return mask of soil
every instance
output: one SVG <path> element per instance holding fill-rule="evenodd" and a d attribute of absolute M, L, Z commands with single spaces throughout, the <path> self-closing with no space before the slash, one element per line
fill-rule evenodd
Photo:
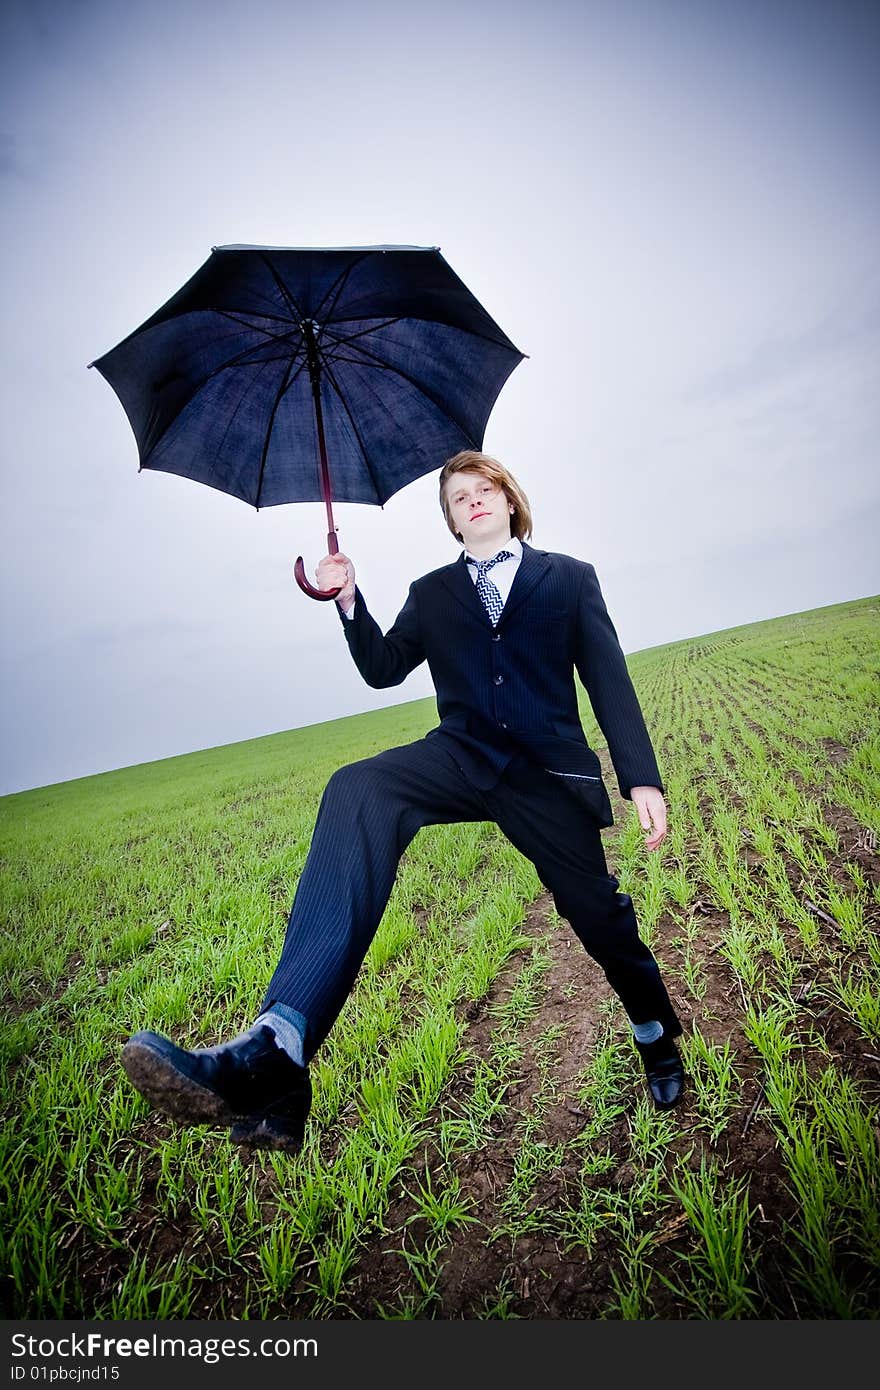
<path fill-rule="evenodd" d="M 532 1231 L 515 1239 L 491 1239 L 503 1219 L 499 1201 L 512 1176 L 520 1142 L 513 1122 L 500 1125 L 490 1146 L 459 1158 L 454 1168 L 475 1223 L 460 1227 L 443 1253 L 436 1298 L 420 1315 L 447 1319 L 486 1316 L 487 1308 L 502 1297 L 506 1316 L 526 1319 L 591 1318 L 607 1315 L 613 1274 L 623 1275 L 616 1240 L 600 1235 L 591 1249 L 566 1253 L 552 1235 Z M 669 1148 L 667 1168 L 682 1154 L 698 1169 L 701 1157 L 716 1154 L 726 1165 L 728 1177 L 747 1178 L 756 1221 L 760 1223 L 761 1287 L 767 1317 L 804 1317 L 785 1279 L 788 1256 L 784 1224 L 795 1215 L 795 1202 L 786 1187 L 784 1166 L 764 1107 L 759 1059 L 742 1032 L 743 1005 L 733 973 L 714 949 L 724 927 L 723 915 L 703 910 L 700 945 L 710 983 L 701 1001 L 693 1000 L 673 978 L 670 993 L 686 1032 L 695 1019 L 704 1038 L 722 1046 L 729 1040 L 742 1084 L 739 1104 L 715 1147 L 698 1127 L 692 1096 L 687 1091 L 675 1113 L 679 1131 Z M 548 928 L 549 898 L 537 901 L 524 929 L 535 937 L 550 934 L 551 969 L 543 1005 L 522 1031 L 523 1061 L 509 1096 L 513 1116 L 527 1112 L 542 1081 L 530 1050 L 549 1026 L 566 1025 L 564 1054 L 554 1072 L 559 1098 L 545 1110 L 540 1137 L 550 1146 L 575 1139 L 588 1119 L 577 1103 L 578 1080 L 589 1065 L 614 996 L 567 926 Z M 365 1250 L 345 1297 L 353 1317 L 375 1317 L 377 1304 L 386 1309 L 419 1304 L 419 1290 L 400 1251 L 405 1231 L 409 1249 L 426 1247 L 431 1233 L 410 1199 L 402 1195 L 390 1208 L 385 1223 L 388 1236 L 376 1238 Z M 681 1277 L 678 1254 L 689 1245 L 685 1213 L 677 1206 L 666 1216 L 650 1252 L 652 1317 L 688 1317 L 661 1279 Z M 809 1009 L 809 992 L 803 1000 L 804 1034 L 823 1023 L 826 1043 L 875 1097 L 880 1096 L 880 1058 L 871 1058 L 866 1043 L 848 1023 L 827 1011 L 818 1019 Z M 627 1187 L 635 1175 L 630 1156 L 629 1119 L 646 1087 L 635 1052 L 628 1085 L 621 1097 L 626 1109 L 600 1144 L 612 1154 L 613 1166 L 596 1181 L 598 1186 Z M 517 963 L 511 963 L 471 1022 L 467 1045 L 478 1055 L 488 1052 L 493 1025 L 491 1007 L 505 998 L 515 978 Z M 560 1168 L 545 1177 L 534 1203 L 550 1209 L 575 1188 L 581 1151 L 569 1150 Z M 681 930 L 669 921 L 660 925 L 655 953 L 671 966 L 678 952 L 667 943 Z M 424 1168 L 431 1169 L 439 1156 L 429 1152 Z M 829 1063 L 815 1056 L 816 1071 Z M 454 1089 L 467 1090 L 465 1076 Z M 625 1024 L 615 1031 L 627 1037 Z"/>

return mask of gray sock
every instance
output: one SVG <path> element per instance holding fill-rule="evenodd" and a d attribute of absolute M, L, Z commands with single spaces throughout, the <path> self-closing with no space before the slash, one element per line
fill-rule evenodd
<path fill-rule="evenodd" d="M 286 1053 L 298 1066 L 305 1067 L 303 1030 L 279 1011 L 285 1006 L 273 1005 L 258 1017 L 253 1027 L 264 1025 L 272 1029 L 277 1046 Z"/>
<path fill-rule="evenodd" d="M 662 1024 L 657 1020 L 638 1024 L 629 1019 L 632 1030 L 637 1042 L 646 1045 L 655 1042 L 663 1035 L 664 1031 Z"/>

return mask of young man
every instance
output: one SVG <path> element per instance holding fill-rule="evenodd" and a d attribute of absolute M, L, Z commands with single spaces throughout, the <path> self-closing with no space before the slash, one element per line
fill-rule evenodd
<path fill-rule="evenodd" d="M 300 1146 L 311 1099 L 308 1063 L 334 1022 L 355 980 L 390 895 L 401 855 L 421 826 L 438 823 L 493 820 L 533 863 L 556 905 L 618 993 L 631 1024 L 653 1099 L 662 1109 L 677 1103 L 684 1073 L 673 1039 L 682 1032 L 651 952 L 639 938 L 633 904 L 607 869 L 599 830 L 614 821 L 598 758 L 586 742 L 578 712 L 574 673 L 578 671 L 606 739 L 621 793 L 636 806 L 648 850 L 657 850 L 666 833 L 666 808 L 656 760 L 624 658 L 591 564 L 528 546 L 532 525 L 528 500 L 510 473 L 490 456 L 466 450 L 447 461 L 440 475 L 440 500 L 449 529 L 464 548 L 459 559 L 411 583 L 405 606 L 385 636 L 366 608 L 347 555 L 325 556 L 316 569 L 321 587 L 341 587 L 336 601 L 351 655 L 370 686 L 393 687 L 426 659 L 435 684 L 440 724 L 422 739 L 339 769 L 325 788 L 307 860 L 295 896 L 282 954 L 255 1024 L 246 1033 L 219 1047 L 185 1051 L 157 1033 L 139 1032 L 125 1045 L 122 1062 L 131 1081 L 158 1108 L 184 1123 L 225 1123 L 239 1145 L 294 1150 Z"/>

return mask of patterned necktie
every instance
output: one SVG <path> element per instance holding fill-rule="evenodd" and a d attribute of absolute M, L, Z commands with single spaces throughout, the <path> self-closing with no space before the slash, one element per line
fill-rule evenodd
<path fill-rule="evenodd" d="M 475 586 L 480 598 L 490 617 L 493 626 L 497 625 L 503 610 L 504 605 L 499 590 L 493 581 L 488 576 L 486 572 L 496 564 L 506 559 L 512 558 L 512 551 L 502 550 L 489 560 L 477 560 L 470 556 L 467 557 L 467 563 L 475 566 L 477 570 L 477 576 Z"/>

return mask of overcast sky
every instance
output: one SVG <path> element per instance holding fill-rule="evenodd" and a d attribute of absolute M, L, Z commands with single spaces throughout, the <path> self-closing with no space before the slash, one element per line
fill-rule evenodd
<path fill-rule="evenodd" d="M 593 561 L 625 651 L 880 591 L 878 438 L 880 5 L 839 0 L 602 0 L 420 4 L 339 0 L 324 9 L 302 0 L 154 0 L 126 5 L 98 0 L 5 0 L 0 51 L 4 244 L 2 467 L 3 708 L 1 793 L 278 731 L 431 693 L 425 667 L 394 691 L 370 692 L 352 665 L 334 607 L 302 597 L 290 573 L 299 552 L 312 571 L 325 546 L 321 504 L 255 509 L 197 483 L 138 468 L 136 446 L 119 401 L 98 373 L 85 368 L 159 308 L 218 245 L 434 244 L 527 358 L 507 381 L 483 442 L 515 472 L 533 503 L 536 545 Z M 371 611 L 389 627 L 413 577 L 457 557 L 429 475 L 378 508 L 339 504 L 335 516 Z"/>

